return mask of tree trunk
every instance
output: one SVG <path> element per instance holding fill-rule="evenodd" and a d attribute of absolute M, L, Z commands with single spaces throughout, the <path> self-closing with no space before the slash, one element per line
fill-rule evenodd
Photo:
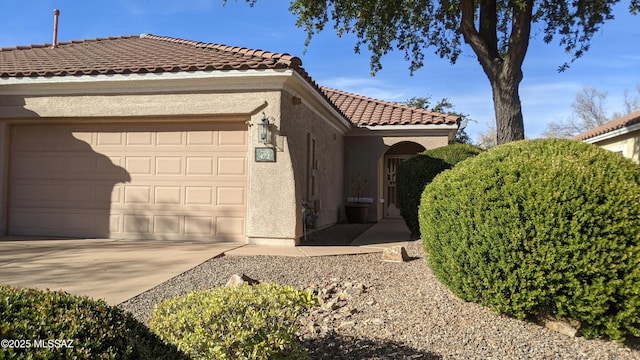
<path fill-rule="evenodd" d="M 520 70 L 505 71 L 504 70 L 493 79 L 488 76 L 491 83 L 493 96 L 494 108 L 496 119 L 497 145 L 504 144 L 510 142 L 524 139 L 524 127 L 521 103 L 519 95 L 519 84 L 522 78 Z M 513 74 L 514 71 L 519 74 Z"/>
<path fill-rule="evenodd" d="M 519 85 L 523 77 L 522 66 L 528 47 L 530 35 L 534 0 L 523 0 L 511 2 L 511 30 L 505 52 L 501 54 L 497 34 L 499 26 L 496 0 L 460 0 L 461 16 L 461 31 L 466 42 L 471 46 L 491 84 L 496 118 L 497 145 L 524 139 L 524 126 L 519 93 Z M 476 26 L 477 8 L 479 7 L 479 17 L 478 30 Z"/>

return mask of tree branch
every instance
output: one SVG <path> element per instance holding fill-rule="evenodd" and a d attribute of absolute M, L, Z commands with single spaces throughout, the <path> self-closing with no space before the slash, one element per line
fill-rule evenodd
<path fill-rule="evenodd" d="M 468 43 L 476 54 L 480 63 L 486 74 L 492 77 L 496 70 L 492 60 L 496 57 L 492 53 L 490 48 L 478 31 L 476 30 L 474 21 L 475 15 L 475 0 L 461 0 L 460 4 L 461 12 L 461 29 L 465 42 Z"/>
<path fill-rule="evenodd" d="M 528 48 L 530 36 L 533 6 L 533 0 L 524 0 L 515 2 L 513 10 L 512 30 L 509 39 L 509 49 L 506 61 L 509 68 L 515 68 L 520 69 L 522 65 Z"/>
<path fill-rule="evenodd" d="M 497 26 L 497 7 L 496 0 L 483 0 L 480 4 L 479 31 L 480 37 L 484 40 L 488 47 L 490 52 L 493 53 L 492 57 L 499 57 L 498 47 Z"/>

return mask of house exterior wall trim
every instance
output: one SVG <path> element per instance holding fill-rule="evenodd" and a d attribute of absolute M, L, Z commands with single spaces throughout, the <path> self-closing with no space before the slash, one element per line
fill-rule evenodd
<path fill-rule="evenodd" d="M 583 142 L 591 144 L 596 144 L 603 141 L 633 132 L 639 130 L 640 130 L 640 123 L 637 123 L 630 126 L 628 126 L 618 129 L 590 138 L 583 140 Z"/>
<path fill-rule="evenodd" d="M 458 129 L 458 124 L 425 124 L 423 125 L 387 125 L 365 126 L 361 127 L 368 130 L 377 131 L 385 131 L 408 130 L 412 131 L 419 130 L 433 130 L 446 128 L 447 129 Z"/>
<path fill-rule="evenodd" d="M 199 116 L 214 115 L 251 115 L 263 108 L 271 92 L 256 93 L 249 97 L 241 93 L 189 93 L 167 94 L 105 95 L 89 95 L 83 96 L 63 95 L 41 96 L 4 96 L 0 98 L 0 118 L 24 119 L 33 118 L 94 118 L 107 117 L 111 118 L 130 117 L 163 117 L 193 115 Z"/>
<path fill-rule="evenodd" d="M 364 137 L 368 136 L 379 137 L 403 137 L 426 136 L 450 136 L 452 133 L 454 137 L 457 130 L 457 125 L 435 124 L 431 124 L 429 125 L 406 125 L 406 129 L 404 125 L 393 125 L 355 128 L 345 135 L 351 137 Z M 386 126 L 393 126 L 393 128 L 389 128 Z"/>
<path fill-rule="evenodd" d="M 276 84 L 282 84 L 285 79 L 291 77 L 295 71 L 288 69 L 271 69 L 256 70 L 202 71 L 193 72 L 126 74 L 41 77 L 0 78 L 0 93 L 8 94 L 12 92 L 21 93 L 23 89 L 36 89 L 46 90 L 48 94 L 57 89 L 63 90 L 67 94 L 74 90 L 85 91 L 92 89 L 102 92 L 111 90 L 121 92 L 127 90 L 138 92 L 142 89 L 170 92 L 175 92 L 177 88 L 195 90 L 210 90 L 218 88 L 223 85 L 225 90 L 234 90 L 234 86 L 238 89 L 246 89 L 248 85 L 258 88 L 271 88 Z M 116 86 L 105 87 L 105 83 L 119 84 Z M 275 79 L 268 82 L 267 79 Z"/>
<path fill-rule="evenodd" d="M 288 82 L 285 87 L 285 90 L 292 94 L 300 97 L 308 102 L 312 110 L 322 117 L 337 130 L 344 134 L 348 131 L 353 128 L 353 124 L 330 103 L 329 100 L 324 97 L 317 88 L 312 85 L 298 73 L 294 73 L 292 77 L 295 81 Z M 330 121 L 330 117 L 337 120 Z"/>

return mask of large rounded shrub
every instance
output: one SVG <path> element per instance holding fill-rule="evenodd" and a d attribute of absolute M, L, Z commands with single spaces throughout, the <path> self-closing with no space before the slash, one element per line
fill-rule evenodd
<path fill-rule="evenodd" d="M 74 296 L 60 291 L 43 291 L 32 289 L 21 289 L 0 285 L 0 339 L 3 339 L 3 347 L 0 351 L 0 359 L 183 359 L 189 359 L 173 346 L 164 343 L 143 324 L 134 319 L 132 315 L 101 300 L 95 300 L 85 297 Z"/>
<path fill-rule="evenodd" d="M 521 318 L 547 311 L 558 318 L 568 318 L 582 321 L 582 334 L 588 337 L 604 335 L 621 340 L 627 333 L 640 337 L 640 167 L 629 160 L 595 146 L 569 140 L 546 139 L 512 143 L 501 146 L 462 163 L 436 177 L 423 193 L 420 209 L 420 224 L 427 258 L 435 275 L 456 294 L 466 300 L 487 305 L 498 312 Z"/>
<path fill-rule="evenodd" d="M 195 359 L 303 359 L 307 357 L 306 350 L 295 334 L 298 328 L 297 317 L 316 303 L 316 297 L 310 291 L 299 291 L 290 286 L 263 283 L 251 286 L 246 284 L 235 287 L 221 287 L 205 291 L 194 291 L 183 297 L 177 297 L 163 301 L 155 308 L 150 324 L 151 329 L 164 339 L 172 343 Z"/>
<path fill-rule="evenodd" d="M 419 234 L 418 210 L 420 203 L 421 195 L 426 185 L 431 182 L 436 175 L 445 170 L 451 168 L 459 162 L 482 152 L 483 150 L 475 146 L 467 144 L 454 144 L 425 151 L 401 163 L 398 167 L 396 177 L 397 193 L 399 210 L 409 229 L 414 234 Z"/>

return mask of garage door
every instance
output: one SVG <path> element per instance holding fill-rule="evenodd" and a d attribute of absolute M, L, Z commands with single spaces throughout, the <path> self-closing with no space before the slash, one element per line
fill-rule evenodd
<path fill-rule="evenodd" d="M 185 124 L 18 125 L 11 128 L 9 227 L 10 235 L 30 235 L 72 237 L 170 240 L 239 241 L 245 240 L 247 145 L 246 125 L 241 123 Z"/>

